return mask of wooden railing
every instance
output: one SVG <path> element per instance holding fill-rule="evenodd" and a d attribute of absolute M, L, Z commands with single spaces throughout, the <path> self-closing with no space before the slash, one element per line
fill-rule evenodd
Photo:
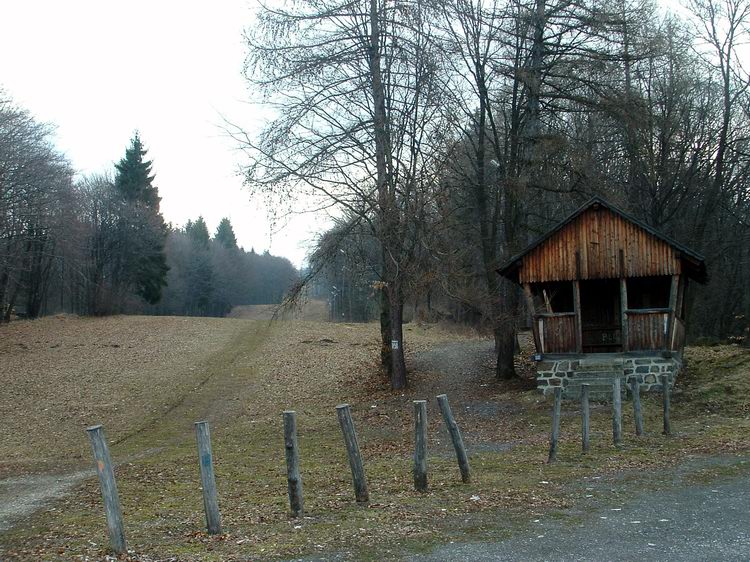
<path fill-rule="evenodd" d="M 665 350 L 670 349 L 668 338 L 669 309 L 640 309 L 636 310 L 627 310 L 628 336 L 628 350 L 632 351 L 647 350 Z"/>
<path fill-rule="evenodd" d="M 541 353 L 572 353 L 576 351 L 576 338 L 575 313 L 548 313 L 537 315 L 536 319 L 541 347 Z"/>

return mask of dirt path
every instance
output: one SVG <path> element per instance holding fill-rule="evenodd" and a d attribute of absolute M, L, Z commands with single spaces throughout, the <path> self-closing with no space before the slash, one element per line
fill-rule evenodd
<path fill-rule="evenodd" d="M 265 322 L 229 321 L 218 325 L 214 319 L 154 319 L 144 321 L 148 328 L 161 330 L 156 341 L 145 342 L 137 352 L 149 356 L 149 362 L 141 361 L 138 366 L 147 372 L 135 373 L 126 366 L 111 370 L 112 379 L 100 379 L 95 392 L 110 404 L 117 403 L 116 396 L 124 378 L 134 385 L 149 387 L 152 400 L 143 403 L 133 400 L 125 412 L 118 412 L 116 407 L 110 416 L 96 409 L 87 410 L 83 421 L 67 418 L 51 431 L 46 431 L 56 415 L 55 410 L 70 400 L 66 395 L 81 396 L 75 377 L 101 362 L 101 334 L 92 342 L 93 334 L 86 334 L 91 319 L 75 319 L 76 334 L 62 336 L 63 340 L 73 337 L 77 343 L 76 373 L 68 365 L 70 353 L 59 361 L 54 375 L 61 383 L 52 388 L 59 396 L 45 407 L 22 413 L 24 418 L 37 417 L 36 451 L 26 449 L 20 461 L 0 463 L 0 473 L 13 474 L 0 480 L 0 531 L 6 531 L 24 519 L 70 493 L 86 479 L 96 475 L 88 466 L 87 443 L 83 428 L 99 421 L 107 428 L 111 446 L 120 453 L 120 465 L 148 457 L 160 451 L 163 447 L 139 447 L 138 443 L 166 442 L 185 437 L 190 428 L 184 423 L 186 417 L 219 419 L 234 405 L 232 400 L 221 400 L 221 392 L 216 392 L 216 385 L 231 390 L 231 381 L 224 380 L 232 372 L 228 367 L 241 355 L 251 353 L 259 345 L 268 329 Z M 108 322 L 105 338 L 118 342 L 128 341 L 133 326 L 143 322 L 138 316 Z M 63 344 L 45 342 L 44 350 L 27 358 L 23 373 L 27 376 L 36 370 L 45 377 L 49 350 L 59 349 Z M 164 387 L 143 385 L 141 377 L 157 367 Z M 180 348 L 192 336 L 191 348 L 183 354 L 158 353 L 163 344 Z M 29 331 L 40 330 L 41 326 L 19 326 L 20 336 L 29 342 Z M 18 456 L 14 441 L 6 435 L 0 445 Z M 14 390 L 13 382 L 22 387 L 26 381 L 4 376 L 12 395 Z M 87 356 L 86 346 L 96 349 L 95 355 Z M 127 350 L 124 362 L 136 359 Z M 171 330 L 174 326 L 181 329 L 179 334 Z M 203 330 L 213 328 L 213 332 L 208 338 L 208 333 Z M 43 326 L 44 333 L 49 334 L 49 326 Z"/>

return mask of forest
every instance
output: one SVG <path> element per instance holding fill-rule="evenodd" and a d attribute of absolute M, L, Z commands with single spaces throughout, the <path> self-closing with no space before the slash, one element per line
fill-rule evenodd
<path fill-rule="evenodd" d="M 223 218 L 212 237 L 202 216 L 180 227 L 165 223 L 160 210 L 160 199 L 145 148 L 138 134 L 133 137 L 123 157 L 111 172 L 80 176 L 54 144 L 53 125 L 39 122 L 0 91 L 0 323 L 15 317 L 31 318 L 63 312 L 85 315 L 105 315 L 123 313 L 223 316 L 235 305 L 280 302 L 286 290 L 296 282 L 298 273 L 288 260 L 265 253 L 247 252 L 238 246 L 231 223 Z"/>
<path fill-rule="evenodd" d="M 750 79 L 743 57 L 749 36 L 750 4 L 747 0 L 692 0 L 671 10 L 648 0 L 561 1 L 555 0 L 409 0 L 393 3 L 380 0 L 309 0 L 284 7 L 262 7 L 247 33 L 246 79 L 278 116 L 257 136 L 234 130 L 249 156 L 245 169 L 248 189 L 280 206 L 298 207 L 300 202 L 337 211 L 337 225 L 321 236 L 304 281 L 337 305 L 336 318 L 358 320 L 380 313 L 383 364 L 390 373 L 393 389 L 406 385 L 402 324 L 413 313 L 468 322 L 495 333 L 498 378 L 514 377 L 513 353 L 517 328 L 527 320 L 516 288 L 498 277 L 496 268 L 595 194 L 705 256 L 711 282 L 689 294 L 691 337 L 747 342 L 750 307 L 750 200 L 748 192 Z"/>

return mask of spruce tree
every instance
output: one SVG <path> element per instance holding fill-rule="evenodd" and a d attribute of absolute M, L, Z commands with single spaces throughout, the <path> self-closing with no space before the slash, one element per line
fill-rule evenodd
<path fill-rule="evenodd" d="M 229 250 L 236 250 L 238 247 L 236 237 L 229 219 L 225 217 L 221 221 L 218 226 L 213 240 Z"/>
<path fill-rule="evenodd" d="M 158 212 L 160 200 L 157 189 L 153 184 L 154 176 L 151 169 L 152 162 L 144 159 L 147 152 L 143 146 L 138 131 L 131 140 L 131 144 L 126 150 L 125 156 L 115 167 L 117 171 L 115 186 L 127 201 L 140 203 Z"/>
<path fill-rule="evenodd" d="M 185 227 L 185 232 L 188 236 L 193 244 L 202 249 L 207 249 L 210 241 L 210 237 L 206 223 L 202 216 L 199 217 L 196 221 L 188 221 Z"/>
<path fill-rule="evenodd" d="M 125 156 L 116 166 L 115 188 L 127 205 L 127 212 L 123 215 L 120 227 L 122 254 L 120 258 L 118 272 L 119 282 L 126 286 L 150 304 L 155 304 L 161 299 L 162 289 L 166 284 L 166 277 L 168 269 L 164 247 L 167 229 L 159 209 L 160 198 L 157 187 L 153 185 L 154 176 L 151 172 L 152 161 L 145 160 L 146 151 L 137 132 L 126 150 Z"/>

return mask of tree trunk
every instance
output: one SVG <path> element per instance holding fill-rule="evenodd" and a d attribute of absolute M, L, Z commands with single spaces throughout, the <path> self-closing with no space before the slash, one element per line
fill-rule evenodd
<path fill-rule="evenodd" d="M 390 303 L 388 294 L 386 290 L 382 288 L 380 298 L 380 320 L 381 342 L 381 364 L 390 379 L 392 371 L 391 346 L 391 322 Z"/>
<path fill-rule="evenodd" d="M 396 284 L 389 288 L 391 319 L 391 386 L 393 390 L 397 390 L 405 388 L 407 383 L 403 339 L 403 301 L 400 287 Z"/>
<path fill-rule="evenodd" d="M 515 331 L 505 326 L 502 326 L 495 329 L 495 343 L 497 352 L 496 375 L 497 379 L 506 380 L 511 379 L 517 376 L 514 365 L 514 360 L 516 340 Z"/>

